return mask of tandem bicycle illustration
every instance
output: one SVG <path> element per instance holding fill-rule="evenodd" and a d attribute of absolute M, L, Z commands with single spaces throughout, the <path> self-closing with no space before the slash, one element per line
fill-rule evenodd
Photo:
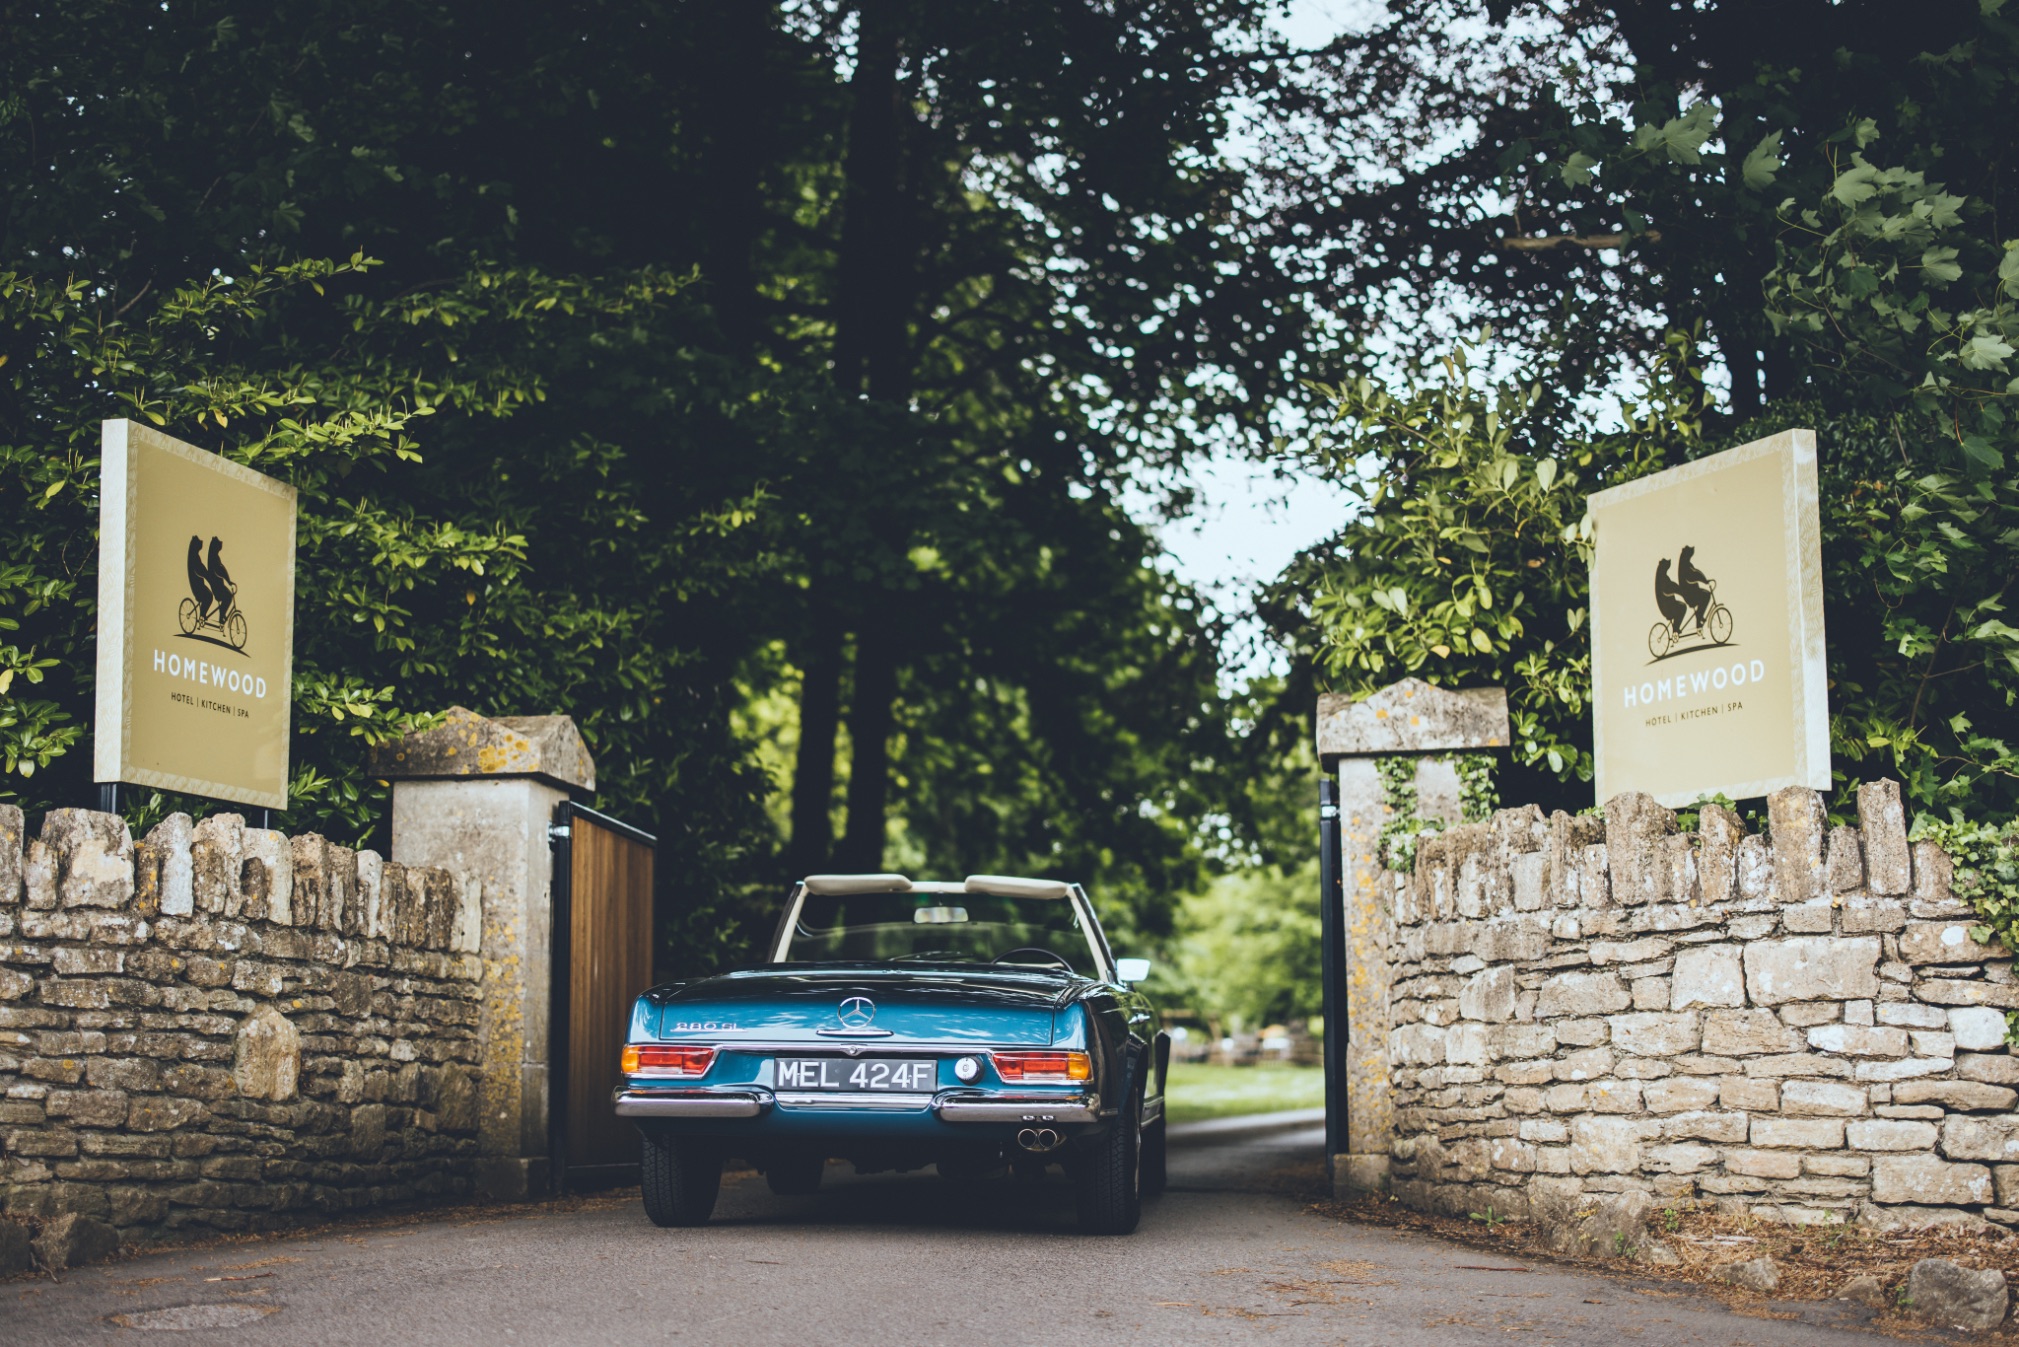
<path fill-rule="evenodd" d="M 201 537 L 191 536 L 187 557 L 187 570 L 191 594 L 180 601 L 177 612 L 178 626 L 183 635 L 221 643 L 242 653 L 248 638 L 248 624 L 237 604 L 238 585 L 232 579 L 222 560 L 222 540 L 216 537 L 211 538 L 206 561 Z"/>
<path fill-rule="evenodd" d="M 1730 609 L 1716 598 L 1717 581 L 1704 574 L 1695 564 L 1693 546 L 1682 547 L 1674 576 L 1670 574 L 1670 561 L 1663 557 L 1656 567 L 1655 596 L 1661 619 L 1650 628 L 1647 639 L 1649 654 L 1658 661 L 1687 647 L 1708 648 L 1730 643 L 1735 623 Z"/>

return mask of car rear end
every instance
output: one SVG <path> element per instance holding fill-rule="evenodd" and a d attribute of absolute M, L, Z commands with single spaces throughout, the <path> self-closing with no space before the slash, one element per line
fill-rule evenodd
<path fill-rule="evenodd" d="M 864 1140 L 886 1141 L 898 1168 L 934 1163 L 951 1150 L 971 1153 L 977 1143 L 999 1146 L 1049 1142 L 1048 1149 L 1101 1120 L 1087 1016 L 1078 1003 L 1060 997 L 1056 979 L 1003 974 L 998 988 L 935 988 L 929 996 L 910 996 L 870 970 L 834 970 L 800 980 L 789 998 L 709 997 L 764 978 L 763 974 L 735 974 L 661 999 L 642 997 L 623 1057 L 616 1112 L 655 1131 L 713 1141 L 725 1153 L 760 1164 L 770 1150 L 819 1142 L 860 1149 Z M 1031 1004 L 986 1004 L 993 999 Z"/>
<path fill-rule="evenodd" d="M 1144 1118 L 1141 1022 L 1150 1022 L 1145 1002 L 1125 1014 L 1121 1000 L 1142 1000 L 1115 982 L 1113 960 L 1081 890 L 1051 881 L 973 877 L 961 883 L 914 884 L 900 875 L 812 877 L 793 889 L 769 963 L 698 982 L 656 988 L 638 1000 L 623 1053 L 615 1110 L 642 1129 L 647 1211 L 661 1225 L 706 1221 L 725 1159 L 749 1161 L 781 1194 L 813 1191 L 828 1157 L 848 1158 L 860 1172 L 937 1166 L 962 1175 L 1069 1160 L 1079 1183 L 1089 1155 L 1106 1157 L 1095 1168 L 1110 1176 L 1131 1169 Z M 1127 1201 L 1102 1207 L 1089 1228 L 1132 1229 L 1136 1184 L 1130 1176 Z"/>

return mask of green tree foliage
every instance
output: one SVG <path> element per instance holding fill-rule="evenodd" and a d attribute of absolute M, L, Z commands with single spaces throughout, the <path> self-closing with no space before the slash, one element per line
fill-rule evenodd
<path fill-rule="evenodd" d="M 1492 324 L 1495 378 L 1474 397 L 1434 369 L 1376 365 L 1398 406 L 1430 416 L 1460 404 L 1444 467 L 1376 443 L 1372 477 L 1395 487 L 1331 547 L 1304 557 L 1270 600 L 1281 630 L 1328 604 L 1342 612 L 1311 637 L 1301 667 L 1351 690 L 1379 684 L 1364 665 L 1397 656 L 1435 682 L 1504 682 L 1519 726 L 1506 795 L 1576 805 L 1585 721 L 1582 635 L 1569 629 L 1586 604 L 1578 537 L 1536 540 L 1497 474 L 1523 481 L 1550 462 L 1578 472 L 1558 512 L 1573 521 L 1583 492 L 1799 424 L 1819 431 L 1832 738 L 1838 780 L 1898 775 L 1929 829 L 1975 868 L 1973 898 L 1997 931 L 2011 924 L 2009 826 L 2019 795 L 2012 726 L 2019 671 L 2010 606 L 2019 557 L 2012 425 L 2015 255 L 1998 207 L 2012 196 L 2019 31 L 2006 0 L 1955 0 L 1921 5 L 1551 0 L 1401 0 L 1315 57 L 1319 83 L 1283 89 L 1271 133 L 1287 148 L 1274 179 L 1283 224 L 1310 240 L 1311 279 L 1371 351 L 1440 351 L 1462 325 Z M 1450 638 L 1463 576 L 1432 586 L 1402 545 L 1470 524 L 1496 533 L 1491 549 L 1520 575 L 1525 621 L 1494 656 Z M 1624 435 L 1579 413 L 1579 394 L 1600 402 L 1623 390 L 1681 413 Z M 1337 391 L 1343 444 L 1371 438 L 1388 413 L 1350 379 Z M 1482 422 L 1496 400 L 1526 408 L 1507 454 Z M 1360 618 L 1383 589 L 1410 599 L 1410 621 Z M 1664 388 L 1694 365 L 1707 389 Z M 1359 465 L 1329 448 L 1319 458 L 1343 475 Z"/>
<path fill-rule="evenodd" d="M 2009 725 L 2019 670 L 2008 608 L 2019 549 L 2011 483 L 2015 261 L 1995 208 L 2007 192 L 2018 32 L 2001 3 L 1843 7 L 1823 23 L 1801 5 L 1404 3 L 1314 58 L 1345 117 L 1320 123 L 1286 90 L 1275 132 L 1362 165 L 1330 201 L 1310 176 L 1340 161 L 1318 153 L 1286 161 L 1276 182 L 1352 322 L 1381 350 L 1421 351 L 1442 341 L 1436 325 L 1393 321 L 1423 305 L 1497 327 L 1492 378 L 1476 382 L 1459 365 L 1367 363 L 1329 392 L 1342 419 L 1316 457 L 1332 473 L 1367 484 L 1368 511 L 1331 546 L 1304 557 L 1271 598 L 1274 623 L 1287 634 L 1316 617 L 1303 666 L 1351 691 L 1413 670 L 1435 681 L 1508 686 L 1518 727 L 1507 796 L 1577 804 L 1588 759 L 1580 496 L 1609 483 L 1800 424 L 1820 431 L 1834 753 L 1841 778 L 1894 773 L 1922 809 L 2009 813 L 2019 798 Z M 1625 429 L 1591 414 L 1606 386 L 1631 389 Z"/>
<path fill-rule="evenodd" d="M 1949 448 L 1948 463 L 1979 475 L 2003 470 L 2012 433 L 2008 401 L 2019 389 L 2019 372 L 2012 363 L 2019 325 L 2019 241 L 1999 241 L 1993 203 L 1954 194 L 1916 169 L 1877 166 L 1855 149 L 1834 158 L 1838 172 L 1819 202 L 1784 200 L 1781 265 L 1766 278 L 1767 317 L 1794 348 L 1819 394 L 1830 404 L 1903 412 L 1920 438 Z"/>
<path fill-rule="evenodd" d="M 842 173 L 816 183 L 806 245 L 819 256 L 820 286 L 790 300 L 842 394 L 921 446 L 902 460 L 843 452 L 791 499 L 809 521 L 807 579 L 790 648 L 802 678 L 790 858 L 801 867 L 876 868 L 883 851 L 890 789 L 899 815 L 938 813 L 934 799 L 969 786 L 909 769 L 890 779 L 882 750 L 895 726 L 919 710 L 903 694 L 922 685 L 920 660 L 942 671 L 980 649 L 1001 649 L 1001 628 L 974 625 L 983 614 L 1000 615 L 1005 581 L 1056 602 L 1074 591 L 1058 582 L 1081 566 L 1118 578 L 1151 549 L 1114 500 L 1127 470 L 1184 458 L 1209 426 L 1254 419 L 1258 404 L 1245 394 L 1273 383 L 1304 322 L 1276 288 L 1273 255 L 1232 225 L 1241 182 L 1220 154 L 1232 96 L 1245 86 L 1259 5 L 1242 0 L 1106 5 L 877 1 L 805 6 L 802 21 L 850 72 Z M 1197 604 L 1176 592 L 1132 618 L 1156 630 L 1199 626 Z M 836 753 L 846 702 L 846 823 L 834 840 Z M 1019 604 L 1034 625 L 1017 628 L 1025 648 L 1054 647 L 1039 608 Z M 1203 688 L 1170 725 L 1187 736 L 1213 700 Z M 1126 739 L 1111 743 L 1107 763 L 1149 765 Z M 930 412 L 933 434 L 920 437 L 898 412 L 905 405 Z M 1072 722 L 1043 716 L 1031 722 L 1043 734 Z M 1035 810 L 1014 831 L 1052 826 Z M 1087 590 L 1087 612 L 1116 613 Z M 1034 708 L 1055 699 L 1025 682 Z M 928 492 L 892 473 L 914 473 L 933 484 Z M 915 566 L 921 548 L 944 564 Z"/>
<path fill-rule="evenodd" d="M 1242 766 L 1222 795 L 1215 859 L 1217 874 L 1183 895 L 1170 934 L 1161 940 L 1130 931 L 1119 946 L 1129 952 L 1157 952 L 1151 973 L 1169 1010 L 1191 1012 L 1217 1032 L 1260 1027 L 1279 1020 L 1309 1019 L 1322 1015 L 1320 890 L 1317 866 L 1318 765 L 1307 733 L 1279 746 L 1272 726 L 1249 725 L 1241 742 Z M 1259 710 L 1270 704 L 1257 697 Z"/>
<path fill-rule="evenodd" d="M 1614 383 L 1624 361 L 1652 362 L 1670 331 L 1702 329 L 1705 354 L 1728 370 L 1732 413 L 1756 415 L 1768 399 L 1800 394 L 1807 372 L 1775 334 L 1759 301 L 1764 278 L 1778 266 L 1782 200 L 1814 201 L 1832 188 L 1843 154 L 1881 141 L 1891 163 L 1941 170 L 1951 191 L 1988 202 L 2011 190 L 2011 105 L 2019 35 L 2001 0 L 1945 0 L 1923 5 L 1848 4 L 1820 10 L 1799 0 L 1715 0 L 1687 5 L 1618 0 L 1399 0 L 1312 57 L 1310 77 L 1281 83 L 1270 100 L 1272 214 L 1308 261 L 1302 274 L 1325 306 L 1386 343 L 1421 354 L 1441 350 L 1463 326 L 1490 323 L 1529 353 L 1560 350 L 1559 376 L 1574 387 Z"/>
<path fill-rule="evenodd" d="M 1365 373 L 1319 390 L 1334 402 L 1334 420 L 1310 448 L 1313 465 L 1353 487 L 1364 509 L 1329 546 L 1305 554 L 1276 585 L 1267 602 L 1279 636 L 1337 690 L 1363 695 L 1410 674 L 1453 686 L 1500 686 L 1508 689 L 1513 736 L 1511 773 L 1500 789 L 1504 798 L 1574 809 L 1588 803 L 1570 783 L 1591 779 L 1588 493 L 1658 468 L 1669 453 L 1680 459 L 1701 440 L 1701 378 L 1686 340 L 1672 342 L 1641 402 L 1627 409 L 1631 430 L 1602 434 L 1583 405 L 1545 396 L 1541 383 L 1518 383 L 1481 370 L 1470 347 L 1416 369 L 1414 381 L 1393 392 Z"/>
<path fill-rule="evenodd" d="M 551 380 L 584 380 L 587 351 L 606 352 L 678 317 L 687 279 L 645 272 L 601 286 L 531 271 L 479 269 L 426 293 L 375 301 L 353 288 L 372 265 L 359 256 L 344 263 L 292 263 L 155 294 L 123 318 L 79 284 L 57 287 L 16 276 L 0 280 L 9 437 L 0 454 L 11 504 L 7 565 L 24 592 L 52 597 L 20 611 L 14 659 L 38 665 L 54 695 L 31 706 L 36 722 L 8 728 L 3 747 L 26 800 L 29 769 L 47 767 L 88 722 L 99 420 L 123 415 L 161 426 L 296 484 L 301 493 L 291 823 L 355 840 L 371 833 L 384 812 L 384 792 L 364 775 L 363 747 L 416 726 L 451 703 L 571 705 L 608 763 L 610 795 L 634 809 L 675 786 L 652 735 L 672 729 L 698 656 L 677 639 L 683 611 L 701 608 L 762 559 L 753 524 L 762 496 L 717 501 L 662 529 L 610 480 L 625 468 L 617 446 L 557 438 L 501 469 L 486 441 L 540 415 Z M 43 797 L 82 795 L 74 758 Z M 751 812 L 759 782 L 746 782 L 738 808 Z M 658 580 L 649 587 L 614 583 L 642 573 Z"/>
<path fill-rule="evenodd" d="M 1314 858 L 1286 870 L 1272 867 L 1239 870 L 1216 876 L 1202 890 L 1186 895 L 1176 914 L 1174 953 L 1167 966 L 1153 966 L 1153 972 L 1173 1009 L 1191 1010 L 1217 1031 L 1250 1031 L 1281 1020 L 1317 1018 L 1322 1012 L 1321 949 L 1317 866 Z"/>
<path fill-rule="evenodd" d="M 1809 372 L 1815 408 L 1769 408 L 1784 423 L 1809 411 L 1830 439 L 1825 490 L 1825 567 L 1835 679 L 1833 748 L 1853 772 L 1875 766 L 1901 775 L 1919 802 L 2008 815 L 2019 805 L 2019 754 L 2008 726 L 2019 695 L 2019 629 L 2009 620 L 2019 568 L 2019 491 L 2010 467 L 2019 461 L 2019 429 L 2008 408 L 2019 381 L 2012 358 L 2019 331 L 2019 241 L 1996 241 L 1993 204 L 1947 191 L 1918 169 L 1877 167 L 1853 150 L 1820 201 L 1785 203 L 1781 266 L 1767 277 L 1768 314 Z"/>
<path fill-rule="evenodd" d="M 562 15 L 525 6 L 196 4 L 141 11 L 87 2 L 0 16 L 7 95 L 0 116 L 0 257 L 43 298 L 67 291 L 72 311 L 58 317 L 10 311 L 0 417 L 13 548 L 38 553 L 66 596 L 17 616 L 38 659 L 55 659 L 39 696 L 82 726 L 90 706 L 93 502 L 74 490 L 37 505 L 52 446 L 78 485 L 93 479 L 97 418 L 137 412 L 125 393 L 138 385 L 170 431 L 294 480 L 305 492 L 296 717 L 299 801 L 285 824 L 353 836 L 384 816 L 383 790 L 363 775 L 368 739 L 457 702 L 491 713 L 571 712 L 602 762 L 600 803 L 661 833 L 661 884 L 677 962 L 710 963 L 740 941 L 738 895 L 769 856 L 760 776 L 728 724 L 764 590 L 786 574 L 773 483 L 798 452 L 811 409 L 720 353 L 716 316 L 690 275 L 714 220 L 697 181 L 715 161 L 706 130 L 672 139 L 675 117 L 709 101 L 701 56 L 715 30 L 644 10 Z M 72 752 L 12 788 L 29 807 L 87 799 L 88 754 Z M 361 254 L 380 264 L 323 283 L 291 259 Z M 102 379 L 101 350 L 128 345 L 124 387 Z M 231 381 L 276 392 L 274 405 L 233 407 Z M 273 441 L 283 420 L 300 425 L 300 452 L 277 456 Z M 670 76 L 679 101 L 648 86 Z"/>
<path fill-rule="evenodd" d="M 167 430 L 294 481 L 304 492 L 297 803 L 286 823 L 356 836 L 384 811 L 364 746 L 456 701 L 490 713 L 571 712 L 598 753 L 603 804 L 659 832 L 674 964 L 717 963 L 765 919 L 786 867 L 878 863 L 887 844 L 937 870 L 1041 869 L 1112 884 L 1137 921 L 1157 929 L 1202 862 L 1195 837 L 1227 745 L 1208 613 L 1152 565 L 1157 545 L 1118 502 L 1132 464 L 1182 460 L 1209 426 L 1252 418 L 1304 322 L 1232 205 L 1243 186 L 1216 143 L 1256 51 L 1259 2 L 743 4 L 642 0 L 585 8 L 443 0 L 124 6 L 87 1 L 0 12 L 0 256 L 13 279 L 0 340 L 0 495 L 12 529 L 0 581 L 0 721 L 12 795 L 35 807 L 86 797 L 95 422 L 104 415 L 158 416 Z M 793 695 L 794 771 L 767 783 L 736 713 Z M 789 859 L 759 797 L 794 791 Z"/>
<path fill-rule="evenodd" d="M 901 807 L 891 851 L 925 873 L 951 873 L 973 855 L 997 859 L 1012 870 L 1102 875 L 1103 919 L 1118 937 L 1167 930 L 1173 899 L 1202 881 L 1201 822 L 1222 807 L 1231 747 L 1219 689 L 1218 625 L 1203 620 L 1196 598 L 1160 570 L 1141 564 L 1149 543 L 1107 505 L 1082 504 L 1119 536 L 1102 545 L 1096 533 L 1075 548 L 1048 547 L 1038 577 L 1013 577 L 991 593 L 968 593 L 964 649 L 920 649 L 902 681 L 893 788 Z M 1057 826 L 1065 816 L 1082 822 L 1069 830 Z"/>
<path fill-rule="evenodd" d="M 1922 809 L 2005 815 L 2019 803 L 2019 763 L 2003 723 L 2019 698 L 2019 632 L 2005 618 L 2019 560 L 2019 490 L 1999 467 L 2019 446 L 2005 412 L 2010 302 L 2005 248 L 1968 249 L 1947 232 L 1979 206 L 1939 191 L 1916 172 L 1875 170 L 1855 158 L 1819 204 L 1790 211 L 1780 267 L 1767 277 L 1775 321 L 1798 338 L 1792 354 L 1815 366 L 1816 400 L 1792 401 L 1717 435 L 1705 435 L 1700 376 L 1678 339 L 1625 432 L 1599 433 L 1570 411 L 1552 418 L 1535 388 L 1476 389 L 1462 357 L 1398 398 L 1365 377 L 1333 390 L 1343 433 L 1318 453 L 1332 472 L 1350 473 L 1363 454 L 1378 467 L 1365 514 L 1341 535 L 1339 559 L 1314 552 L 1287 578 L 1278 602 L 1312 619 L 1314 659 L 1345 688 L 1371 690 L 1403 671 L 1425 670 L 1441 681 L 1507 685 L 1515 714 L 1515 763 L 1563 784 L 1590 777 L 1586 617 L 1589 532 L 1581 500 L 1591 490 L 1793 425 L 1816 425 L 1822 438 L 1822 506 L 1833 747 L 1840 789 L 1876 772 L 1898 775 Z M 1582 803 L 1542 782 L 1540 799 Z"/>

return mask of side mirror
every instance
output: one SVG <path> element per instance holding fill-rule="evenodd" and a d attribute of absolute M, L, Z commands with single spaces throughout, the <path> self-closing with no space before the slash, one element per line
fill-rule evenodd
<path fill-rule="evenodd" d="M 1120 982 L 1134 984 L 1147 979 L 1151 968 L 1151 960 L 1144 958 L 1119 958 L 1115 960 L 1117 978 Z"/>

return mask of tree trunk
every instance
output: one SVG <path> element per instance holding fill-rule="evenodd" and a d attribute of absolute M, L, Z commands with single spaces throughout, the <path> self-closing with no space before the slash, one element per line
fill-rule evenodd
<path fill-rule="evenodd" d="M 1734 323 L 1726 325 L 1720 336 L 1720 344 L 1732 383 L 1732 413 L 1737 420 L 1744 421 L 1761 411 L 1760 364 L 1759 353 L 1752 333 Z"/>
<path fill-rule="evenodd" d="M 704 167 L 711 207 L 704 213 L 707 232 L 706 294 L 729 347 L 738 356 L 747 355 L 758 339 L 760 324 L 751 250 L 762 226 L 758 173 L 771 158 L 766 117 L 775 98 L 768 86 L 772 5 L 749 1 L 720 7 L 702 6 L 696 16 L 720 57 L 704 72 L 709 94 L 700 104 L 706 118 Z"/>
<path fill-rule="evenodd" d="M 899 26 L 889 0 L 866 0 L 862 5 L 848 142 L 834 358 L 834 380 L 845 393 L 867 392 L 874 398 L 899 402 L 909 397 L 907 317 L 916 281 L 910 276 L 908 234 L 902 203 L 899 85 Z"/>
<path fill-rule="evenodd" d="M 848 719 L 853 753 L 847 801 L 846 830 L 836 854 L 836 868 L 843 872 L 874 872 L 882 870 L 887 814 L 891 740 L 898 668 L 893 638 L 881 623 L 869 623 L 858 637 L 855 661 L 854 693 Z"/>
<path fill-rule="evenodd" d="M 839 621 L 819 603 L 817 590 L 809 633 L 799 660 L 802 671 L 799 730 L 791 803 L 791 835 L 786 855 L 792 878 L 826 869 L 833 844 L 831 810 L 834 790 L 836 742 L 839 725 L 843 633 Z"/>
<path fill-rule="evenodd" d="M 1768 401 L 1796 395 L 1801 389 L 1797 363 L 1782 343 L 1771 343 L 1763 351 L 1762 369 L 1764 374 L 1765 396 Z"/>
<path fill-rule="evenodd" d="M 842 392 L 903 405 L 910 397 L 909 317 L 917 286 L 904 196 L 899 11 L 890 0 L 862 0 L 848 141 L 833 376 Z M 859 627 L 849 725 L 852 750 L 845 835 L 835 861 L 842 870 L 874 871 L 881 867 L 888 806 L 891 734 L 897 678 L 896 645 L 884 616 L 898 600 L 873 589 L 859 598 L 858 610 L 871 616 Z M 902 550 L 907 530 L 876 501 L 869 501 L 871 533 L 882 547 Z"/>

